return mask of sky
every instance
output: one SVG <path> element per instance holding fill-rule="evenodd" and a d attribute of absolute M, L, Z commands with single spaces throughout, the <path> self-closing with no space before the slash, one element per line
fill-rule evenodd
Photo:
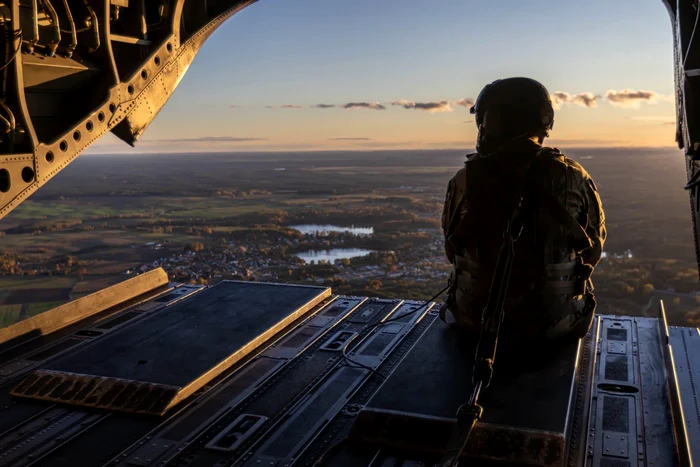
<path fill-rule="evenodd" d="M 559 147 L 674 147 L 675 116 L 671 22 L 661 0 L 478 0 L 260 0 L 225 22 L 205 43 L 174 94 L 133 150 L 110 134 L 98 142 L 91 151 L 112 153 L 226 151 L 344 150 L 473 148 L 477 130 L 468 106 L 486 83 L 509 76 L 529 76 L 542 82 L 553 95 L 557 109 L 550 143 Z"/>

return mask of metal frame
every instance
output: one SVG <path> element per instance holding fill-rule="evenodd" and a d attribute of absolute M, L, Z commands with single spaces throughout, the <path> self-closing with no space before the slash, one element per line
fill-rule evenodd
<path fill-rule="evenodd" d="M 38 22 L 27 0 L 10 0 L 1 5 L 7 22 L 1 23 L 0 70 L 0 153 L 0 219 L 6 215 L 108 131 L 133 146 L 172 94 L 206 39 L 230 17 L 257 0 L 186 0 L 117 2 L 113 0 L 67 0 L 68 10 L 54 0 L 55 9 L 46 21 L 57 21 L 63 29 L 73 29 L 79 13 L 89 12 L 91 27 L 77 29 L 77 44 L 73 44 L 72 34 L 64 34 L 59 43 L 47 39 L 56 28 L 45 26 L 39 27 L 39 42 L 35 43 L 34 29 Z M 47 83 L 69 89 L 56 99 L 41 90 Z M 155 7 L 159 7 L 160 20 L 151 24 L 146 24 Z M 85 84 L 82 75 L 95 73 Z M 75 73 L 66 76 L 66 69 L 72 67 Z"/>
<path fill-rule="evenodd" d="M 675 82 L 675 96 L 677 116 L 676 143 L 685 153 L 688 182 L 685 188 L 689 191 L 696 250 L 696 257 L 700 273 L 700 242 L 698 222 L 700 222 L 700 29 L 700 2 L 696 0 L 662 0 L 668 10 L 672 24 L 674 44 Z"/>

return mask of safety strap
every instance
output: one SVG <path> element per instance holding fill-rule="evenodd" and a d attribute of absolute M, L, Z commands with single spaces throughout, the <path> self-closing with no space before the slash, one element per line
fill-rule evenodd
<path fill-rule="evenodd" d="M 525 193 L 525 188 L 534 157 L 527 162 L 520 186 L 519 195 L 510 220 L 505 223 L 503 240 L 495 266 L 487 303 L 482 315 L 480 336 L 477 343 L 474 367 L 472 375 L 474 386 L 468 403 L 461 406 L 458 411 L 456 423 L 451 434 L 439 465 L 441 467 L 454 467 L 458 464 L 460 456 L 466 445 L 473 428 L 482 415 L 482 409 L 478 404 L 478 398 L 482 387 L 489 387 L 493 371 L 493 363 L 495 359 L 500 325 L 504 318 L 505 312 L 504 308 L 515 252 L 514 244 L 519 238 L 522 232 L 522 224 L 520 220 L 520 215 Z"/>
<path fill-rule="evenodd" d="M 453 467 L 459 462 L 459 458 L 464 449 L 472 431 L 478 420 L 482 417 L 483 408 L 474 402 L 470 402 L 459 407 L 457 415 L 457 423 L 452 432 L 443 456 L 438 467 Z"/>

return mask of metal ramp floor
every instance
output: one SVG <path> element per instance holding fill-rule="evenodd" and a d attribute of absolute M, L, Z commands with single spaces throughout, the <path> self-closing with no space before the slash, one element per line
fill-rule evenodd
<path fill-rule="evenodd" d="M 13 389 L 11 395 L 93 407 L 143 413 L 162 414 L 204 385 L 292 322 L 301 317 L 330 294 L 330 288 L 248 282 L 223 282 L 200 293 L 197 298 L 174 305 L 166 311 L 154 314 L 141 321 L 138 326 L 127 327 L 29 375 Z"/>

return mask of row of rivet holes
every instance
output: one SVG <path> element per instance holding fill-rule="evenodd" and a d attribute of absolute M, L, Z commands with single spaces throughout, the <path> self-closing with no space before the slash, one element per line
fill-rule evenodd
<path fill-rule="evenodd" d="M 45 160 L 49 163 L 53 163 L 54 159 L 54 155 L 52 151 L 48 151 L 45 155 Z M 59 148 L 62 152 L 66 152 L 68 149 L 68 143 L 64 140 L 59 143 Z M 73 139 L 77 142 L 79 142 L 81 138 L 81 134 L 79 130 L 73 132 Z M 93 130 L 93 125 L 92 121 L 88 121 L 85 125 L 87 131 L 90 132 Z M 154 56 L 154 63 L 157 68 L 162 64 L 159 56 Z M 97 117 L 102 124 L 105 120 L 105 113 L 100 111 Z M 142 79 L 145 80 L 148 78 L 148 72 L 146 69 L 142 69 L 141 74 Z M 110 113 L 114 113 L 116 109 L 115 103 L 109 103 L 109 109 Z M 127 88 L 127 92 L 132 96 L 134 92 L 134 86 L 130 84 Z M 168 53 L 172 53 L 173 47 L 171 43 L 167 43 L 166 48 Z"/>

